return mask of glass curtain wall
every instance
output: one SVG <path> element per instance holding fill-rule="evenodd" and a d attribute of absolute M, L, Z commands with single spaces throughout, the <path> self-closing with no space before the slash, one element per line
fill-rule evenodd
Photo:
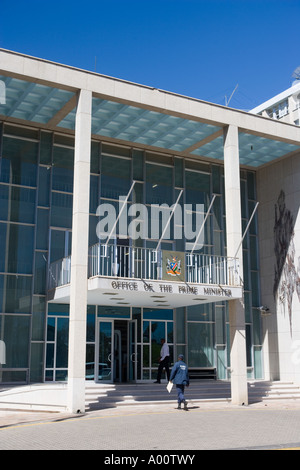
<path fill-rule="evenodd" d="M 49 312 L 47 325 L 47 308 L 46 301 L 48 264 L 70 254 L 71 245 L 74 138 L 45 131 L 0 124 L 0 171 L 0 340 L 6 344 L 6 364 L 0 364 L 0 382 L 39 382 L 44 380 L 45 363 L 49 372 L 46 380 L 57 380 L 65 375 L 67 369 L 65 350 L 62 344 L 67 336 L 68 312 Z M 196 247 L 197 252 L 220 255 L 226 255 L 226 229 L 223 170 L 222 166 L 151 153 L 136 149 L 114 146 L 94 141 L 91 148 L 90 224 L 89 246 L 98 242 L 96 228 L 98 223 L 97 208 L 100 203 L 119 204 L 119 197 L 127 195 L 133 180 L 137 181 L 127 204 L 127 210 L 134 202 L 143 203 L 149 208 L 153 204 L 174 204 L 181 189 L 184 190 L 179 204 L 198 204 L 205 215 L 212 198 L 212 194 L 217 194 L 213 206 L 204 228 L 202 244 Z M 175 328 L 173 341 L 175 354 L 183 352 L 195 367 L 210 365 L 217 367 L 219 378 L 227 378 L 229 360 L 228 311 L 226 302 L 202 307 L 184 308 L 174 311 Z M 243 244 L 246 316 L 247 330 L 247 356 L 249 377 L 262 378 L 260 320 L 259 311 L 254 308 L 259 304 L 257 229 L 257 219 L 255 215 Z M 242 216 L 244 229 L 255 206 L 255 172 L 241 171 Z M 162 231 L 150 233 L 148 224 L 147 238 L 133 240 L 125 233 L 118 239 L 112 239 L 109 243 L 124 244 L 155 248 Z M 191 250 L 192 241 L 174 237 L 174 228 L 171 223 L 170 239 L 163 242 L 162 248 L 168 248 L 180 251 Z M 94 356 L 93 328 L 89 328 L 87 340 L 88 358 Z M 146 359 L 147 346 L 153 343 L 142 341 L 138 346 Z M 152 358 L 149 351 L 149 368 L 140 374 L 152 375 Z M 194 230 L 196 211 L 190 217 L 190 230 Z M 95 306 L 89 306 L 89 321 L 95 313 Z M 197 338 L 201 339 L 201 351 L 196 352 Z M 183 229 L 183 219 L 176 224 Z"/>

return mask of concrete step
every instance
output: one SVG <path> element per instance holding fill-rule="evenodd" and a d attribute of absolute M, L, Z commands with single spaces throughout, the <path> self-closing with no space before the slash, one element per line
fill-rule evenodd
<path fill-rule="evenodd" d="M 252 399 L 258 399 L 260 398 L 264 400 L 281 399 L 300 399 L 300 388 L 298 385 L 291 382 L 281 382 L 278 381 L 274 382 L 258 382 L 249 384 L 249 397 Z"/>
<path fill-rule="evenodd" d="M 94 409 L 112 406 L 119 406 L 129 404 L 141 404 L 174 402 L 177 396 L 175 386 L 170 394 L 166 390 L 167 382 L 159 384 L 148 383 L 138 384 L 116 384 L 107 386 L 103 384 L 86 385 L 86 403 L 87 409 Z M 230 397 L 230 384 L 221 383 L 217 386 L 200 384 L 193 382 L 188 390 L 189 400 L 198 400 L 200 396 L 202 400 L 228 400 Z"/>
<path fill-rule="evenodd" d="M 86 383 L 86 409 L 88 410 L 137 404 L 155 404 L 173 402 L 177 399 L 176 388 L 169 394 L 166 389 L 167 382 L 159 384 L 148 383 L 134 384 L 104 384 Z M 295 399 L 300 401 L 300 387 L 290 382 L 278 382 L 254 381 L 248 383 L 249 403 L 253 403 L 266 400 L 284 399 L 288 400 Z M 229 381 L 212 381 L 196 380 L 191 382 L 190 386 L 187 390 L 188 399 L 192 402 L 231 402 L 231 386 Z"/>

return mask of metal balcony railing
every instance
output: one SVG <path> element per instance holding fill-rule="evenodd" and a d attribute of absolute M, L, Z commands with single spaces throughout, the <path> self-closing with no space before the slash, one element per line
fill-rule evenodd
<path fill-rule="evenodd" d="M 88 278 L 98 276 L 124 278 L 150 280 L 163 280 L 163 251 L 146 248 L 133 247 L 116 245 L 105 245 L 97 244 L 89 247 L 88 262 Z M 239 266 L 237 258 L 229 258 L 222 256 L 218 256 L 186 252 L 183 257 L 184 261 L 184 281 L 189 283 L 221 285 L 228 286 L 240 286 Z M 65 285 L 70 283 L 71 273 L 71 256 L 54 262 L 50 265 L 49 274 L 49 290 Z M 169 280 L 175 281 L 180 279 L 173 278 Z"/>

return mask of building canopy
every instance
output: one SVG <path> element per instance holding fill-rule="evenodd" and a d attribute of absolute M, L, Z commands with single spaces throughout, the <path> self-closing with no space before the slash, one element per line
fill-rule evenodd
<path fill-rule="evenodd" d="M 0 49 L 0 81 L 1 85 L 0 108 L 0 120 L 39 127 L 74 134 L 77 99 L 77 92 L 81 89 L 91 89 L 93 93 L 92 110 L 92 138 L 180 156 L 218 162 L 223 161 L 223 131 L 230 123 L 239 127 L 239 153 L 240 165 L 255 169 L 300 150 L 300 131 L 296 126 L 278 122 L 259 116 L 164 91 L 42 60 Z"/>

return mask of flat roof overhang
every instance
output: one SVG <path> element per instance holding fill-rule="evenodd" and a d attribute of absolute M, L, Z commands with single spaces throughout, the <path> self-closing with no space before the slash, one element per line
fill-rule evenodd
<path fill-rule="evenodd" d="M 114 143 L 168 154 L 220 163 L 223 161 L 223 132 L 230 124 L 239 128 L 239 151 L 240 165 L 247 168 L 256 169 L 296 153 L 300 152 L 300 127 L 192 98 L 79 69 L 28 56 L 18 53 L 0 49 L 0 120 L 9 123 L 15 123 L 74 135 L 77 94 L 80 89 L 90 90 L 93 94 L 92 119 L 92 138 Z"/>
<path fill-rule="evenodd" d="M 242 287 L 238 286 L 234 286 L 194 284 L 189 284 L 182 282 L 159 281 L 134 279 L 116 278 L 96 276 L 88 280 L 87 304 L 92 305 L 99 305 L 121 307 L 170 308 L 176 308 L 242 298 Z M 48 302 L 70 304 L 70 285 L 65 285 L 48 292 Z"/>

